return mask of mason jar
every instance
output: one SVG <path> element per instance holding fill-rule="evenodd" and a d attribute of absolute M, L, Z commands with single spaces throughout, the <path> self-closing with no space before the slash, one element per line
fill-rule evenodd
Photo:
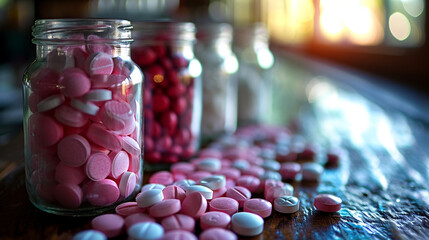
<path fill-rule="evenodd" d="M 202 76 L 203 98 L 203 110 L 201 126 L 201 133 L 203 142 L 208 142 L 219 137 L 229 135 L 235 131 L 237 126 L 237 79 L 235 75 L 238 69 L 238 62 L 236 57 L 232 50 L 232 43 L 233 31 L 231 25 L 224 23 L 197 24 L 197 34 L 196 55 L 201 63 L 203 70 Z"/>
<path fill-rule="evenodd" d="M 37 208 L 53 214 L 75 216 L 83 216 L 96 215 L 114 208 L 117 204 L 134 198 L 142 184 L 142 158 L 141 154 L 142 140 L 142 102 L 143 74 L 130 58 L 131 30 L 131 22 L 124 20 L 96 19 L 47 19 L 36 20 L 32 29 L 33 41 L 36 46 L 36 58 L 26 70 L 23 79 L 24 107 L 24 122 L 26 185 L 30 200 Z"/>
<path fill-rule="evenodd" d="M 144 150 L 145 170 L 151 171 L 161 169 L 167 169 L 170 164 L 188 159 L 194 155 L 199 147 L 200 127 L 202 106 L 201 97 L 201 84 L 200 75 L 202 70 L 201 65 L 194 55 L 195 27 L 193 23 L 177 22 L 134 22 L 133 38 L 136 40 L 132 48 L 132 58 L 141 68 L 145 78 L 143 95 L 144 111 Z"/>
<path fill-rule="evenodd" d="M 233 49 L 237 56 L 239 62 L 238 81 L 238 124 L 241 125 L 262 123 L 270 120 L 272 108 L 272 68 L 274 64 L 274 58 L 272 53 L 269 48 L 269 36 L 268 31 L 264 25 L 259 23 L 246 27 L 235 27 Z"/>

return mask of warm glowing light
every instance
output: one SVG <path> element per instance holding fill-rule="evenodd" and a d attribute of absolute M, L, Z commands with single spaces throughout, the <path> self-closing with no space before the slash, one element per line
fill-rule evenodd
<path fill-rule="evenodd" d="M 417 17 L 421 15 L 425 7 L 425 2 L 422 0 L 401 0 L 403 6 L 407 13 L 414 17 Z"/>
<path fill-rule="evenodd" d="M 383 32 L 382 15 L 379 5 L 377 5 L 378 1 L 356 0 L 320 0 L 320 7 L 321 11 L 320 16 L 320 26 L 323 36 L 330 41 L 348 40 L 356 44 L 363 45 L 377 44 L 381 42 L 384 36 Z"/>
<path fill-rule="evenodd" d="M 153 81 L 157 83 L 162 83 L 164 80 L 164 76 L 160 74 L 156 74 L 155 76 L 154 74 Z"/>
<path fill-rule="evenodd" d="M 408 19 L 404 14 L 398 12 L 394 12 L 389 18 L 389 27 L 390 31 L 395 38 L 401 41 L 402 41 L 406 39 L 410 36 L 411 31 L 411 27 L 410 23 Z"/>
<path fill-rule="evenodd" d="M 321 0 L 320 2 L 321 10 L 321 14 L 320 19 L 322 30 L 325 36 L 332 40 L 338 39 L 344 27 L 344 20 L 343 15 L 347 9 L 346 0 Z"/>

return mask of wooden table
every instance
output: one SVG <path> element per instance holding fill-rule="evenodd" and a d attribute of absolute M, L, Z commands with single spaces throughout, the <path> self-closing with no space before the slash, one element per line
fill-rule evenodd
<path fill-rule="evenodd" d="M 409 166 L 417 166 L 413 161 L 428 161 L 420 150 L 421 155 L 418 159 L 415 152 L 410 152 L 415 159 L 406 159 L 402 162 L 398 162 L 371 149 L 355 149 L 349 146 L 339 168 L 326 170 L 320 183 L 291 182 L 295 188 L 295 194 L 301 201 L 301 207 L 298 213 L 287 215 L 273 212 L 272 216 L 265 219 L 265 226 L 263 234 L 252 238 L 242 239 L 429 239 L 429 193 L 424 184 L 428 183 L 427 175 L 421 179 L 417 179 L 414 168 Z M 2 178 L 0 184 L 0 239 L 69 239 L 76 233 L 82 230 L 90 228 L 90 218 L 76 218 L 56 216 L 45 213 L 37 209 L 29 202 L 25 187 L 22 147 L 22 133 L 11 140 L 9 144 L 0 148 L 2 159 Z M 343 198 L 343 205 L 341 211 L 331 214 L 318 211 L 313 207 L 313 200 L 316 194 L 326 192 L 335 194 Z M 116 239 L 126 239 L 125 235 Z M 145 174 L 146 181 L 150 174 Z M 426 167 L 426 162 L 420 166 Z"/>

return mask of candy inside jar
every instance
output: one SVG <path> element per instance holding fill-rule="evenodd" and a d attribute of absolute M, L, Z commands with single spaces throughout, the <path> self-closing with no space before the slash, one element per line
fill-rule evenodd
<path fill-rule="evenodd" d="M 112 208 L 116 204 L 133 197 L 142 183 L 141 132 L 141 118 L 142 106 L 141 102 L 142 74 L 131 60 L 129 54 L 131 24 L 124 20 L 37 20 L 33 28 L 33 41 L 37 46 L 37 59 L 27 70 L 24 76 L 24 121 L 27 189 L 31 202 L 37 207 L 45 211 L 61 215 L 94 215 Z"/>
<path fill-rule="evenodd" d="M 134 37 L 137 41 L 133 44 L 132 57 L 142 70 L 145 78 L 145 86 L 143 94 L 144 109 L 144 146 L 145 170 L 151 170 L 167 168 L 169 164 L 184 160 L 194 155 L 199 146 L 199 132 L 201 117 L 201 85 L 199 77 L 201 72 L 201 66 L 198 60 L 194 58 L 193 47 L 195 36 L 195 26 L 191 23 L 153 22 L 137 22 L 135 26 Z"/>

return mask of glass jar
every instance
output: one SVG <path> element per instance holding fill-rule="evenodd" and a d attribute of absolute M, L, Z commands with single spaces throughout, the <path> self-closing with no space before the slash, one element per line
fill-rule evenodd
<path fill-rule="evenodd" d="M 201 84 L 200 75 L 202 70 L 199 61 L 194 57 L 195 25 L 190 23 L 156 22 L 133 22 L 134 28 L 133 37 L 136 41 L 132 48 L 132 58 L 141 68 L 145 78 L 143 95 L 144 109 L 144 147 L 145 170 L 151 171 L 168 168 L 170 164 L 187 159 L 194 155 L 199 147 L 199 141 L 202 105 L 201 100 Z"/>
<path fill-rule="evenodd" d="M 114 208 L 119 203 L 132 199 L 141 187 L 142 179 L 141 137 L 143 76 L 140 70 L 132 61 L 130 56 L 131 32 L 132 27 L 130 22 L 125 20 L 75 19 L 51 19 L 47 20 L 36 20 L 32 29 L 33 41 L 36 46 L 36 59 L 26 70 L 23 80 L 24 104 L 24 121 L 26 185 L 30 200 L 36 207 L 44 211 L 60 215 L 79 216 L 96 215 Z"/>
<path fill-rule="evenodd" d="M 234 74 L 238 69 L 238 62 L 231 48 L 232 42 L 232 27 L 228 24 L 223 23 L 221 24 L 211 23 L 213 24 L 202 24 L 197 26 L 197 36 L 196 55 L 203 67 L 202 80 L 203 84 L 203 110 L 201 126 L 201 133 L 203 142 L 209 141 L 224 135 L 232 134 L 235 130 L 237 125 L 237 80 Z"/>
<path fill-rule="evenodd" d="M 235 29 L 233 49 L 237 56 L 240 66 L 238 72 L 238 125 L 261 123 L 267 121 L 271 118 L 272 102 L 272 74 L 271 70 L 274 64 L 274 58 L 272 53 L 269 48 L 269 36 L 268 31 L 263 24 L 256 24 L 250 27 L 239 27 Z"/>

